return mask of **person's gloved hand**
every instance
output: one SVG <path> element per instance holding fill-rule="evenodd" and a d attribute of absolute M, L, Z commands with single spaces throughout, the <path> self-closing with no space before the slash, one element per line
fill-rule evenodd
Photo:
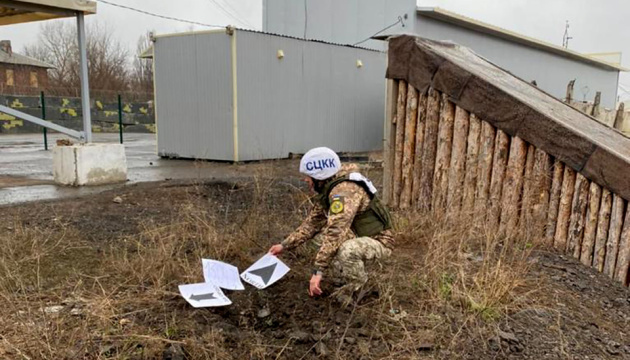
<path fill-rule="evenodd" d="M 275 244 L 277 245 L 273 245 L 269 250 L 269 253 L 272 255 L 276 256 L 280 255 L 283 251 L 283 249 L 284 249 L 282 244 Z"/>
<path fill-rule="evenodd" d="M 309 294 L 311 297 L 318 296 L 322 294 L 322 289 L 321 291 L 320 285 L 322 278 L 321 272 L 320 274 L 316 274 L 312 275 L 310 282 L 309 289 Z"/>

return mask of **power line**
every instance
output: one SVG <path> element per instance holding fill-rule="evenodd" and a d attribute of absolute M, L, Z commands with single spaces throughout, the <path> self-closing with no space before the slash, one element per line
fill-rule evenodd
<path fill-rule="evenodd" d="M 308 26 L 308 11 L 307 0 L 304 0 L 304 31 L 303 38 L 306 39 L 307 30 Z"/>
<path fill-rule="evenodd" d="M 253 26 L 245 21 L 246 20 L 241 20 L 240 17 L 235 15 L 226 9 L 222 4 L 215 0 L 209 0 L 212 4 L 216 5 L 224 14 L 233 19 L 240 22 L 245 25 L 253 28 Z"/>
<path fill-rule="evenodd" d="M 221 2 L 234 12 L 232 13 L 236 15 L 237 15 L 239 20 L 243 22 L 249 26 L 253 28 L 254 28 L 254 26 L 242 16 L 239 10 L 238 10 L 229 3 L 229 1 L 225 0 Z M 219 1 L 221 0 L 217 0 Z"/>
<path fill-rule="evenodd" d="M 225 26 L 221 25 L 207 24 L 188 20 L 167 16 L 157 14 L 153 13 L 143 10 L 126 6 L 124 5 L 114 3 L 104 0 L 95 0 L 101 3 L 137 12 L 143 14 L 159 18 L 175 21 L 196 25 L 208 27 L 219 28 L 225 28 Z"/>
<path fill-rule="evenodd" d="M 398 16 L 398 20 L 394 23 L 386 27 L 367 38 L 352 45 L 355 46 L 359 45 L 371 39 L 375 36 L 395 26 L 399 23 L 403 24 L 404 27 L 403 18 L 400 16 Z"/>

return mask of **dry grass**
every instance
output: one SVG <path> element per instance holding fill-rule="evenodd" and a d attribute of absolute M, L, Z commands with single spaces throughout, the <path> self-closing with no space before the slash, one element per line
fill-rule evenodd
<path fill-rule="evenodd" d="M 476 341 L 484 344 L 486 339 L 495 332 L 499 321 L 526 304 L 531 305 L 535 294 L 527 290 L 528 277 L 533 240 L 525 235 L 503 238 L 487 233 L 483 227 L 470 225 L 470 221 L 408 213 L 396 216 L 399 233 L 397 245 L 403 249 L 393 265 L 383 274 L 378 283 L 380 290 L 379 309 L 373 313 L 384 333 L 396 334 L 397 340 L 393 342 L 389 358 L 416 358 L 425 354 L 423 345 L 440 345 L 445 354 L 464 353 L 465 347 Z"/>
<path fill-rule="evenodd" d="M 160 358 L 166 347 L 183 347 L 191 359 L 225 359 L 234 357 L 233 344 L 226 340 L 223 333 L 212 328 L 212 312 L 193 311 L 178 298 L 177 284 L 198 282 L 201 278 L 200 258 L 210 258 L 247 263 L 293 227 L 304 215 L 307 196 L 292 185 L 273 181 L 270 174 L 264 174 L 246 186 L 218 189 L 227 193 L 227 201 L 221 204 L 199 202 L 199 194 L 207 190 L 201 185 L 191 190 L 190 201 L 173 207 L 176 214 L 168 223 L 154 223 L 149 219 L 140 225 L 136 234 L 116 239 L 99 248 L 83 240 L 81 234 L 69 224 L 59 222 L 42 229 L 18 222 L 0 235 L 0 304 L 5 310 L 0 319 L 0 358 L 21 359 L 147 359 Z M 525 295 L 520 291 L 528 272 L 529 240 L 521 238 L 500 239 L 461 223 L 412 214 L 397 214 L 400 249 L 390 263 L 372 282 L 380 293 L 353 307 L 342 324 L 328 326 L 329 332 L 335 330 L 333 354 L 340 358 L 375 355 L 374 343 L 384 347 L 383 356 L 394 359 L 414 358 L 422 354 L 421 344 L 437 344 L 444 349 L 457 348 L 461 339 L 480 328 L 494 326 L 495 321 L 519 306 Z M 271 343 L 268 337 L 243 322 L 242 335 L 248 358 L 300 358 L 313 352 L 296 352 L 292 339 Z M 372 331 L 368 340 L 351 347 L 343 345 L 351 324 L 358 320 Z M 300 260 L 294 265 L 307 267 L 309 262 Z M 279 194 L 290 197 L 289 201 L 278 201 Z M 61 310 L 53 311 L 56 305 L 62 306 Z M 313 319 L 296 319 L 308 322 Z"/>

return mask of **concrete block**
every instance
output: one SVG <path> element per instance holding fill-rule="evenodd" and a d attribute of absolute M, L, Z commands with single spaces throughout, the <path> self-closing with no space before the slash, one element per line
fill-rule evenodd
<path fill-rule="evenodd" d="M 79 144 L 70 146 L 57 146 L 53 148 L 53 174 L 55 182 L 60 184 L 76 186 L 89 185 L 101 185 L 127 181 L 127 164 L 124 146 L 121 144 Z"/>

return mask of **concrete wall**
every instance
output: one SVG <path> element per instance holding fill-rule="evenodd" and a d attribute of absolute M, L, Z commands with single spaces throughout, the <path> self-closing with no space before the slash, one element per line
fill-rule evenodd
<path fill-rule="evenodd" d="M 508 71 L 528 81 L 537 80 L 538 87 L 558 98 L 564 98 L 566 94 L 566 87 L 570 80 L 576 79 L 574 98 L 578 100 L 593 100 L 597 91 L 602 91 L 602 99 L 601 104 L 606 107 L 615 108 L 619 72 L 611 71 L 526 46 L 423 16 L 418 16 L 415 28 L 418 35 L 427 38 L 437 40 L 449 40 L 470 48 L 480 55 Z M 585 99 L 583 93 L 588 91 Z"/>
<path fill-rule="evenodd" d="M 315 39 L 342 44 L 353 44 L 371 36 L 380 30 L 396 22 L 399 16 L 407 16 L 404 27 L 399 24 L 385 32 L 390 34 L 406 32 L 413 33 L 416 4 L 416 0 L 263 0 L 263 31 L 302 38 Z M 387 45 L 382 42 L 369 40 L 360 46 L 381 50 L 385 50 Z"/>
<path fill-rule="evenodd" d="M 77 130 L 83 130 L 81 101 L 79 98 L 45 97 L 47 119 L 62 126 Z M 155 132 L 154 110 L 152 103 L 140 102 L 123 103 L 123 124 L 125 132 Z M 116 102 L 93 99 L 91 106 L 93 132 L 118 132 L 118 106 Z M 39 96 L 16 96 L 0 95 L 0 104 L 5 105 L 34 116 L 42 117 L 42 110 Z M 6 114 L 0 113 L 0 134 L 33 133 L 42 131 L 41 127 Z"/>

